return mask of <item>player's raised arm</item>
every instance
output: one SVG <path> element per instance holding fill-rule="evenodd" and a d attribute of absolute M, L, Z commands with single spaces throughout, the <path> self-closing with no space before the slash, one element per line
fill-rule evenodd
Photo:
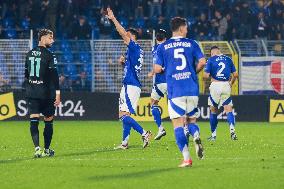
<path fill-rule="evenodd" d="M 116 28 L 116 29 L 120 35 L 123 39 L 125 44 L 127 44 L 127 46 L 130 42 L 130 37 L 128 36 L 126 31 L 117 20 L 113 13 L 113 11 L 109 8 L 107 8 L 107 15 L 106 15 L 108 19 L 112 20 L 112 21 L 114 24 Z"/>

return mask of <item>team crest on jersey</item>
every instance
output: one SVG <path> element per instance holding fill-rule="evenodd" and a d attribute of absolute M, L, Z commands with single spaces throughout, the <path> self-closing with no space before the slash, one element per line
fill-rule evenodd
<path fill-rule="evenodd" d="M 275 91 L 279 94 L 284 94 L 284 62 L 283 62 L 280 60 L 276 60 L 272 62 L 270 68 L 270 82 L 274 90 Z"/>

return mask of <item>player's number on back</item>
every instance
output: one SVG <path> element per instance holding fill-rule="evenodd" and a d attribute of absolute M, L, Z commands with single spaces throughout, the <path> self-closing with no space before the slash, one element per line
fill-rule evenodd
<path fill-rule="evenodd" d="M 176 70 L 182 70 L 186 68 L 186 59 L 183 53 L 184 53 L 184 49 L 182 48 L 177 48 L 179 49 L 174 49 L 174 58 L 177 59 L 181 59 L 182 63 L 181 65 L 176 67 Z"/>
<path fill-rule="evenodd" d="M 40 66 L 41 58 L 29 57 L 29 59 L 31 62 L 30 76 L 34 76 L 39 77 L 40 70 Z"/>
<path fill-rule="evenodd" d="M 221 77 L 225 75 L 221 72 L 225 69 L 225 63 L 221 62 L 219 63 L 218 64 L 218 65 L 220 68 L 218 72 L 217 73 L 217 77 Z"/>

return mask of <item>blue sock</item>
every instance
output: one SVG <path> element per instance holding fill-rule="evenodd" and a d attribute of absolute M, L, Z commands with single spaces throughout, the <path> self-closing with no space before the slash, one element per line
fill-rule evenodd
<path fill-rule="evenodd" d="M 124 120 L 124 118 L 127 116 L 123 116 L 120 118 L 123 124 L 123 137 L 122 141 L 126 143 L 128 142 L 130 134 L 131 128 L 131 126 L 127 124 Z"/>
<path fill-rule="evenodd" d="M 160 127 L 162 122 L 161 118 L 161 114 L 158 106 L 154 105 L 151 107 L 151 110 L 155 121 L 159 129 L 159 127 Z"/>
<path fill-rule="evenodd" d="M 131 117 L 129 116 L 125 116 L 123 120 L 123 123 L 129 126 L 130 127 L 131 127 L 136 131 L 142 135 L 144 131 L 142 127 Z"/>
<path fill-rule="evenodd" d="M 184 160 L 188 160 L 190 157 L 188 149 L 188 141 L 185 135 L 183 126 L 179 126 L 181 127 L 176 127 L 174 130 L 175 133 L 176 143 L 179 149 L 182 153 L 184 158 Z"/>
<path fill-rule="evenodd" d="M 227 120 L 229 124 L 230 128 L 230 129 L 234 130 L 235 124 L 235 118 L 232 112 L 228 112 L 227 115 Z"/>
<path fill-rule="evenodd" d="M 211 111 L 210 116 L 210 123 L 212 135 L 214 132 L 214 136 L 216 136 L 216 130 L 218 122 L 217 115 L 216 113 L 212 113 Z"/>
<path fill-rule="evenodd" d="M 197 124 L 193 123 L 191 123 L 187 125 L 188 129 L 189 132 L 191 136 L 196 137 L 197 133 L 199 137 L 199 126 L 198 128 Z"/>

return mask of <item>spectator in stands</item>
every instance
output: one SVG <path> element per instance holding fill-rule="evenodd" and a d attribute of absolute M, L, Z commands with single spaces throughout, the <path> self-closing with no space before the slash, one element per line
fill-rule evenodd
<path fill-rule="evenodd" d="M 199 17 L 197 22 L 196 23 L 194 27 L 195 28 L 194 30 L 196 34 L 197 32 L 197 39 L 200 40 L 206 40 L 207 38 L 210 26 L 210 24 L 207 19 L 205 13 L 201 13 L 200 17 Z"/>
<path fill-rule="evenodd" d="M 78 78 L 75 81 L 73 85 L 73 89 L 76 91 L 90 91 L 91 87 L 91 83 L 90 82 L 87 78 L 87 75 L 85 71 L 81 71 L 81 73 L 80 73 Z"/>
<path fill-rule="evenodd" d="M 151 0 L 153 1 L 149 1 L 150 9 L 150 18 L 153 18 L 155 16 L 157 17 L 162 14 L 162 8 L 161 3 L 162 5 L 163 0 Z"/>
<path fill-rule="evenodd" d="M 259 12 L 257 18 L 257 19 L 253 25 L 254 25 L 253 28 L 254 37 L 257 38 L 263 39 L 267 39 L 268 31 L 268 23 L 266 19 L 264 18 L 264 14 L 263 12 Z"/>
<path fill-rule="evenodd" d="M 64 74 L 60 74 L 59 79 L 59 85 L 61 90 L 66 91 L 71 91 L 71 82 Z"/>
<path fill-rule="evenodd" d="M 248 2 L 244 1 L 244 2 L 240 4 L 239 11 L 239 15 L 235 15 L 240 17 L 238 17 L 239 21 L 239 28 L 240 36 L 238 36 L 242 39 L 251 39 L 252 37 L 252 29 L 251 25 L 252 17 L 251 12 L 249 8 Z"/>
<path fill-rule="evenodd" d="M 167 0 L 166 3 L 167 15 L 165 15 L 169 18 L 173 17 L 177 15 L 177 1 L 175 0 Z"/>
<path fill-rule="evenodd" d="M 58 0 L 43 0 L 42 5 L 42 11 L 44 12 L 45 18 L 45 23 L 46 27 L 50 29 L 55 33 L 56 33 L 56 22 L 58 7 Z"/>
<path fill-rule="evenodd" d="M 225 36 L 225 40 L 230 41 L 231 41 L 238 38 L 237 33 L 237 27 L 238 27 L 232 18 L 230 13 L 227 13 L 226 16 L 228 26 Z"/>
<path fill-rule="evenodd" d="M 80 39 L 78 40 L 86 39 L 90 39 L 91 37 L 91 27 L 86 20 L 87 19 L 83 16 L 80 16 L 78 22 L 74 24 L 73 28 L 72 32 L 73 30 L 73 38 L 77 40 Z"/>
<path fill-rule="evenodd" d="M 3 75 L 4 74 L 0 73 L 0 92 L 6 92 L 11 90 L 11 85 L 10 85 L 8 80 L 4 79 Z"/>
<path fill-rule="evenodd" d="M 73 0 L 61 0 L 59 6 L 60 11 L 59 16 L 59 28 L 61 32 L 65 34 L 69 34 L 71 32 L 72 26 L 74 23 L 74 21 L 73 21 L 76 17 L 75 13 L 75 9 Z"/>
<path fill-rule="evenodd" d="M 220 40 L 224 40 L 224 37 L 227 31 L 228 25 L 227 23 L 227 19 L 226 18 L 222 16 L 221 12 L 218 10 L 216 10 L 215 13 L 216 26 L 218 27 L 218 35 L 217 39 Z"/>
<path fill-rule="evenodd" d="M 41 18 L 43 18 L 43 14 L 40 8 L 41 6 L 41 0 L 33 0 L 32 3 L 31 7 L 31 11 L 29 12 L 29 16 L 31 20 L 31 28 L 33 29 L 37 29 L 42 26 L 42 23 L 41 23 L 43 19 Z"/>

